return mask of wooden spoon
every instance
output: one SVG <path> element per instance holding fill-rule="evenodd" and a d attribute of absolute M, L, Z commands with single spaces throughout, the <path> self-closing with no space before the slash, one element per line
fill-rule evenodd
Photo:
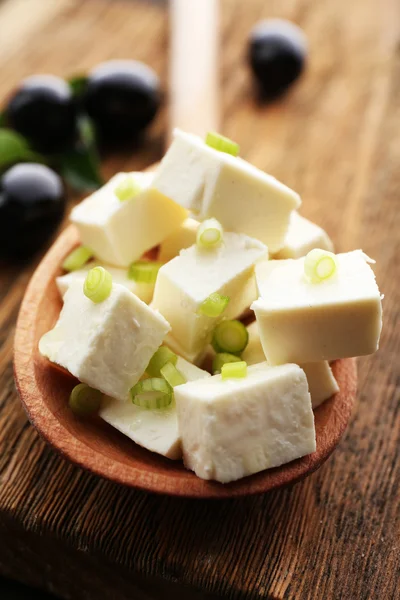
<path fill-rule="evenodd" d="M 16 328 L 14 355 L 15 380 L 22 402 L 31 422 L 48 442 L 65 457 L 85 469 L 121 484 L 149 491 L 177 496 L 204 498 L 222 498 L 248 495 L 263 492 L 298 481 L 318 469 L 335 448 L 348 423 L 356 394 L 356 364 L 354 359 L 339 360 L 332 367 L 341 391 L 315 410 L 317 449 L 315 453 L 278 468 L 268 470 L 227 485 L 202 480 L 184 468 L 181 462 L 171 461 L 138 446 L 98 418 L 83 420 L 76 418 L 67 406 L 67 399 L 75 382 L 70 375 L 56 368 L 38 353 L 39 338 L 52 327 L 57 319 L 61 308 L 61 302 L 54 278 L 61 273 L 60 266 L 64 258 L 79 242 L 77 230 L 71 225 L 62 234 L 48 252 L 32 277 L 23 300 Z M 172 84 L 172 123 L 202 135 L 208 129 L 218 129 L 217 96 L 217 33 L 216 0 L 173 0 L 171 18 L 173 27 L 171 80 Z"/>

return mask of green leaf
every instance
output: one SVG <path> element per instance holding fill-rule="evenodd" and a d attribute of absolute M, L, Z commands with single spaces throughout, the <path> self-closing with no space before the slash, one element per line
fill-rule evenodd
<path fill-rule="evenodd" d="M 78 97 L 82 95 L 85 90 L 87 83 L 87 77 L 84 75 L 78 75 L 71 77 L 68 81 L 68 83 L 74 96 Z"/>
<path fill-rule="evenodd" d="M 0 129 L 0 168 L 10 164 L 21 161 L 25 161 L 46 162 L 44 158 L 30 149 L 28 143 L 23 136 L 9 129 Z"/>
<path fill-rule="evenodd" d="M 64 177 L 75 191 L 80 192 L 96 189 L 104 184 L 100 171 L 100 161 L 97 149 L 96 142 L 95 131 L 92 123 L 88 117 L 81 117 L 78 123 L 79 139 L 74 149 L 64 153 L 61 157 L 61 170 Z"/>
<path fill-rule="evenodd" d="M 78 192 L 92 190 L 96 189 L 103 185 L 103 181 L 99 172 L 99 167 L 98 163 L 94 158 L 90 151 L 85 148 L 80 147 L 64 154 L 61 158 L 61 173 L 72 188 Z"/>
<path fill-rule="evenodd" d="M 78 129 L 80 141 L 83 144 L 87 147 L 90 147 L 97 155 L 96 137 L 95 133 L 95 129 L 91 120 L 87 117 L 80 117 L 78 124 Z"/>
<path fill-rule="evenodd" d="M 6 114 L 3 110 L 3 112 L 0 112 L 0 127 L 6 127 L 7 117 L 6 118 Z"/>

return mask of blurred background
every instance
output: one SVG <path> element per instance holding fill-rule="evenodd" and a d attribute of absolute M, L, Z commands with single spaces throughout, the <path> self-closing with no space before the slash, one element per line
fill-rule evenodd
<path fill-rule="evenodd" d="M 65 224 L 70 207 L 118 171 L 142 170 L 162 158 L 168 136 L 170 23 L 167 1 L 159 0 L 0 0 L 0 258 L 1 334 L 0 371 L 3 377 L 3 394 L 0 398 L 0 415 L 8 426 L 0 432 L 0 447 L 11 456 L 27 423 L 13 388 L 11 363 L 14 325 L 24 290 L 41 257 Z M 340 252 L 360 247 L 379 261 L 376 270 L 378 281 L 397 268 L 399 244 L 398 200 L 400 187 L 398 130 L 400 101 L 398 49 L 399 45 L 399 1 L 353 0 L 220 0 L 219 52 L 220 132 L 239 143 L 243 157 L 295 189 L 303 198 L 302 214 L 326 229 Z M 384 402 L 381 383 L 384 379 L 393 393 L 395 373 L 385 376 L 388 365 L 396 372 L 394 331 L 397 281 L 388 277 L 384 291 L 389 298 L 381 347 L 391 348 L 391 353 L 364 360 L 360 372 L 361 388 Z M 12 558 L 1 570 L 11 578 L 0 579 L 0 599 L 45 599 L 51 597 L 12 582 Z M 372 460 L 362 433 L 379 422 L 381 411 L 370 409 L 369 422 L 356 422 L 351 426 L 359 430 L 360 449 L 365 462 Z M 36 171 L 9 171 L 30 162 L 40 166 Z M 390 552 L 377 537 L 376 556 Z M 387 433 L 377 428 L 378 446 L 382 449 Z M 285 19 L 296 27 L 275 23 L 262 23 L 266 19 Z M 0 510 L 2 482 L 5 496 L 10 491 L 8 475 L 0 484 Z M 47 80 L 27 79 L 37 75 L 53 75 Z M 138 63 L 100 64 L 121 59 Z M 31 189 L 39 190 L 33 202 L 29 193 Z M 363 390 L 360 402 L 368 400 Z M 355 464 L 362 462 L 354 453 Z"/>
<path fill-rule="evenodd" d="M 283 181 L 304 196 L 303 214 L 326 228 L 327 222 L 326 206 L 342 201 L 344 210 L 353 211 L 343 199 L 351 194 L 361 194 L 353 162 L 364 161 L 366 169 L 371 159 L 371 136 L 375 137 L 384 109 L 385 78 L 383 69 L 395 40 L 389 11 L 381 13 L 377 21 L 372 2 L 355 2 L 351 10 L 351 19 L 345 19 L 346 5 L 345 1 L 301 2 L 277 2 L 220 0 L 219 64 L 221 132 L 239 143 L 242 156 Z M 167 142 L 169 23 L 167 2 L 147 0 L 56 0 L 3 0 L 0 4 L 1 33 L 0 96 L 3 102 L 2 126 L 17 132 L 42 161 L 65 177 L 68 202 L 83 196 L 117 171 L 143 169 L 161 158 Z M 30 111 L 26 106 L 36 93 L 25 89 L 27 76 L 49 74 L 71 83 L 75 100 L 80 97 L 86 123 L 77 135 L 93 148 L 71 148 L 71 122 L 75 117 L 50 108 L 41 97 Z M 133 73 L 133 90 L 119 80 L 115 90 L 99 89 L 94 81 L 85 97 L 85 78 L 95 79 L 97 65 L 117 59 L 141 61 L 151 69 L 150 74 Z M 343 224 L 338 213 L 329 215 L 330 234 L 343 250 L 353 248 L 356 224 L 351 217 Z M 285 31 L 278 41 L 271 34 L 253 33 L 260 20 L 276 18 L 287 19 L 300 27 L 298 32 Z M 9 140 L 3 137 L 0 152 L 0 166 L 3 172 L 15 159 L 7 155 Z M 2 254 L 15 251 L 4 224 L 1 238 L 5 238 Z M 31 259 L 40 244 L 34 240 L 25 254 Z M 125 140 L 110 139 L 117 130 L 127 133 Z M 61 137 L 53 132 L 56 120 L 61 121 Z M 41 236 L 49 235 L 55 224 L 51 222 Z M 115 68 L 111 65 L 109 79 L 112 88 Z M 376 40 L 374 52 L 368 52 L 372 39 Z M 304 46 L 295 37 L 304 33 Z M 26 161 L 30 156 L 22 153 L 16 157 Z M 43 84 L 57 87 L 61 81 Z M 47 140 L 49 128 L 55 140 Z M 55 210 L 54 222 L 62 210 Z M 325 203 L 317 202 L 323 194 Z"/>

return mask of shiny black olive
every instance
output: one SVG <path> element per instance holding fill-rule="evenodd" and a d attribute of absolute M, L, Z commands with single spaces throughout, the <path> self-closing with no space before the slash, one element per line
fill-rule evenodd
<path fill-rule="evenodd" d="M 10 168 L 0 177 L 0 253 L 2 257 L 24 258 L 30 256 L 44 244 L 60 221 L 64 213 L 65 205 L 65 192 L 62 180 L 56 173 L 46 166 L 35 163 L 21 163 Z"/>
<path fill-rule="evenodd" d="M 262 97 L 273 99 L 284 93 L 299 76 L 303 70 L 307 55 L 307 47 L 305 35 L 298 26 L 288 21 L 277 19 L 270 19 L 259 22 L 252 30 L 249 43 L 249 59 L 252 70 L 259 86 Z"/>
<path fill-rule="evenodd" d="M 142 63 L 131 60 L 115 60 L 100 64 L 89 74 L 86 88 L 83 99 L 85 109 L 94 122 L 101 139 L 105 141 L 134 141 L 137 137 L 153 120 L 159 107 L 161 98 L 159 79 L 152 69 Z"/>
<path fill-rule="evenodd" d="M 10 126 L 26 137 L 34 148 L 45 153 L 59 152 L 72 144 L 76 136 L 77 126 L 77 106 L 68 84 L 60 78 L 50 75 L 35 75 L 22 81 L 19 87 L 8 103 L 6 110 L 6 117 Z"/>

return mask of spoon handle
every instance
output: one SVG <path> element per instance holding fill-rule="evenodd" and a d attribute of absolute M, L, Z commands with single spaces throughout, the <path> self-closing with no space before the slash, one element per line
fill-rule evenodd
<path fill-rule="evenodd" d="M 184 130 L 197 134 L 203 137 L 208 130 L 219 130 L 218 66 L 218 43 L 219 33 L 218 18 L 219 0 L 170 0 L 171 47 L 170 62 L 170 105 L 168 138 L 170 142 L 174 127 L 179 127 Z"/>

